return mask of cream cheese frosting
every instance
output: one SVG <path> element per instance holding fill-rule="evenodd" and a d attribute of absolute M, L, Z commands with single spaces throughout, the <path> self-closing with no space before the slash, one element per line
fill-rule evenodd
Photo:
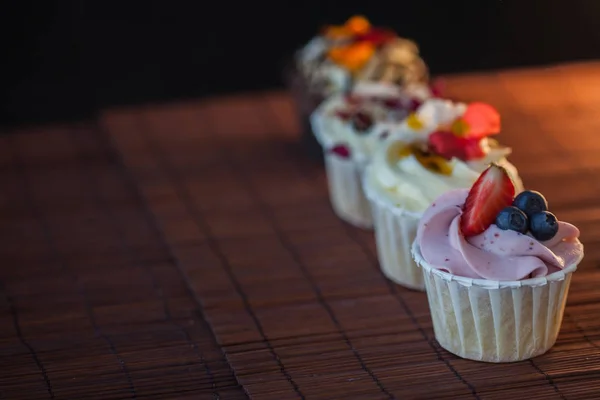
<path fill-rule="evenodd" d="M 393 207 L 416 213 L 422 213 L 434 199 L 443 193 L 454 188 L 469 187 L 477 180 L 479 173 L 471 168 L 465 163 L 455 158 L 449 161 L 449 165 L 453 172 L 447 176 L 427 169 L 418 161 L 415 155 L 411 154 L 404 157 L 396 157 L 398 148 L 410 144 L 393 137 L 383 145 L 376 153 L 367 171 L 366 179 L 371 187 Z"/>
<path fill-rule="evenodd" d="M 385 131 L 378 129 L 379 123 L 385 124 L 392 121 L 398 122 L 403 120 L 415 107 L 431 95 L 429 89 L 426 85 L 413 84 L 403 88 L 390 84 L 370 82 L 362 82 L 354 87 L 350 94 L 339 93 L 332 96 L 321 104 L 311 115 L 311 122 L 315 135 L 325 150 L 329 149 L 337 145 L 343 145 L 347 147 L 353 160 L 366 163 L 381 143 L 389 134 Z M 365 115 L 370 125 L 365 129 L 358 129 L 352 120 L 359 113 Z"/>
<path fill-rule="evenodd" d="M 503 281 L 516 281 L 524 279 L 543 277 L 577 263 L 583 256 L 583 246 L 579 240 L 579 229 L 573 225 L 560 220 L 557 234 L 551 239 L 546 241 L 539 241 L 530 235 L 510 230 L 503 230 L 493 224 L 480 234 L 466 238 L 460 231 L 460 218 L 462 214 L 462 208 L 469 193 L 469 189 L 456 189 L 445 193 L 436 199 L 424 213 L 420 221 L 415 242 L 419 247 L 423 259 L 433 267 L 455 275 L 470 278 Z"/>
<path fill-rule="evenodd" d="M 382 131 L 390 132 L 390 136 L 396 136 L 404 138 L 411 138 L 412 141 L 426 142 L 429 134 L 433 132 L 440 126 L 446 125 L 463 115 L 467 107 L 466 103 L 456 102 L 439 98 L 428 98 L 423 103 L 414 113 L 411 117 L 400 121 L 388 121 L 379 123 L 377 128 Z"/>
<path fill-rule="evenodd" d="M 484 157 L 468 160 L 462 160 L 456 157 L 452 157 L 444 162 L 446 173 L 440 173 L 425 167 L 414 154 L 399 155 L 402 148 L 414 145 L 426 147 L 430 135 L 442 126 L 447 126 L 462 116 L 467 109 L 467 104 L 434 98 L 429 98 L 412 115 L 399 123 L 392 121 L 379 121 L 374 129 L 376 135 L 382 132 L 390 132 L 389 136 L 375 153 L 365 178 L 370 186 L 378 193 L 379 197 L 389 204 L 403 210 L 418 213 L 423 212 L 432 201 L 446 191 L 453 189 L 470 187 L 492 161 L 506 168 L 514 182 L 517 192 L 523 191 L 523 185 L 518 175 L 518 171 L 506 158 L 511 152 L 510 148 L 497 145 L 494 139 L 483 137 L 478 144 Z"/>
<path fill-rule="evenodd" d="M 425 83 L 428 79 L 428 70 L 426 64 L 419 55 L 418 46 L 411 40 L 399 37 L 391 30 L 372 26 L 367 19 L 361 16 L 353 16 L 342 25 L 326 27 L 321 33 L 296 52 L 295 58 L 296 68 L 304 78 L 310 92 L 317 93 L 325 97 L 338 92 L 347 90 L 358 81 L 377 81 L 402 86 L 412 83 Z"/>

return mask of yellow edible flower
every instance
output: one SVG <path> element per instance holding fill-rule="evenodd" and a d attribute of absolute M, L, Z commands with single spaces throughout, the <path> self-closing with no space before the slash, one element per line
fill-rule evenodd
<path fill-rule="evenodd" d="M 452 174 L 453 168 L 451 164 L 447 160 L 442 157 L 438 155 L 430 154 L 416 153 L 415 156 L 416 158 L 423 167 L 431 171 L 439 174 L 448 176 Z"/>
<path fill-rule="evenodd" d="M 426 169 L 435 173 L 448 176 L 452 174 L 453 170 L 453 166 L 443 157 L 439 155 L 431 153 L 421 148 L 415 144 L 406 144 L 401 142 L 393 143 L 388 150 L 388 160 L 392 163 L 394 163 L 401 159 L 410 155 L 413 155 L 418 162 Z"/>
<path fill-rule="evenodd" d="M 417 131 L 423 129 L 424 125 L 423 121 L 415 114 L 417 113 L 412 113 L 407 117 L 406 122 L 406 123 L 410 129 Z"/>
<path fill-rule="evenodd" d="M 470 127 L 468 123 L 461 118 L 455 120 L 451 126 L 451 130 L 456 136 L 463 137 L 469 132 Z"/>

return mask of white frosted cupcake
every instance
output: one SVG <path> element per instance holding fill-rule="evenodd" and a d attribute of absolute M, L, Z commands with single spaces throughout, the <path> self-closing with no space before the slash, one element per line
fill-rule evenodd
<path fill-rule="evenodd" d="M 579 230 L 573 225 L 559 221 L 548 210 L 548 204 L 540 193 L 526 190 L 513 199 L 515 191 L 507 172 L 501 167 L 492 164 L 481 176 L 471 189 L 459 189 L 447 192 L 436 199 L 425 212 L 419 223 L 413 250 L 415 260 L 422 267 L 435 335 L 441 347 L 463 358 L 491 362 L 512 362 L 528 359 L 547 352 L 555 343 L 560 328 L 572 274 L 583 257 L 583 246 L 579 240 Z"/>
<path fill-rule="evenodd" d="M 499 115 L 491 106 L 481 103 L 463 104 L 440 99 L 428 99 L 416 111 L 400 123 L 381 122 L 373 129 L 377 132 L 389 132 L 389 136 L 376 152 L 364 175 L 363 188 L 372 208 L 379 262 L 383 272 L 389 279 L 408 288 L 424 290 L 423 276 L 411 256 L 411 245 L 415 237 L 418 222 L 424 210 L 442 193 L 457 188 L 468 188 L 475 182 L 481 172 L 492 162 L 499 163 L 509 170 L 517 186 L 518 191 L 522 190 L 522 184 L 515 167 L 507 161 L 506 156 L 511 152 L 510 148 L 498 145 L 490 136 L 499 132 L 500 126 Z"/>
<path fill-rule="evenodd" d="M 297 70 L 301 74 L 309 92 L 318 94 L 323 99 L 333 94 L 349 90 L 355 81 L 378 81 L 402 86 L 412 83 L 427 83 L 429 70 L 419 55 L 419 49 L 413 41 L 399 37 L 393 30 L 372 26 L 364 16 L 353 16 L 340 26 L 328 26 L 296 53 L 295 61 Z"/>
<path fill-rule="evenodd" d="M 331 202 L 334 210 L 341 219 L 359 227 L 368 228 L 372 227 L 372 218 L 370 206 L 363 193 L 362 182 L 363 173 L 373 154 L 381 143 L 387 137 L 388 133 L 377 128 L 379 122 L 385 123 L 402 120 L 430 95 L 429 87 L 422 85 L 411 85 L 405 88 L 389 84 L 377 83 L 361 83 L 356 85 L 351 93 L 334 95 L 324 102 L 311 116 L 311 122 L 314 133 L 324 152 Z"/>
<path fill-rule="evenodd" d="M 286 72 L 286 80 L 294 100 L 302 126 L 302 138 L 313 154 L 319 154 L 319 146 L 315 139 L 308 122 L 310 114 L 326 99 L 334 94 L 348 92 L 357 82 L 381 82 L 403 87 L 414 83 L 427 84 L 429 76 L 427 66 L 419 54 L 418 46 L 411 40 L 399 37 L 393 30 L 373 26 L 364 16 L 353 16 L 342 25 L 327 26 L 323 29 L 303 47 L 296 52 L 291 66 Z"/>

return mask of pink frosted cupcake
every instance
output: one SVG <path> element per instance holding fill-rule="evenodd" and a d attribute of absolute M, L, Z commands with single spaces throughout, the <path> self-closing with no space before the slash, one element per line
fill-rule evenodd
<path fill-rule="evenodd" d="M 480 177 L 471 189 L 459 189 L 447 192 L 436 199 L 421 217 L 413 247 L 413 254 L 416 262 L 422 267 L 435 335 L 441 346 L 460 357 L 487 362 L 510 362 L 524 360 L 545 353 L 554 345 L 560 328 L 572 274 L 583 257 L 583 246 L 579 240 L 579 230 L 571 224 L 559 221 L 548 210 L 548 204 L 540 193 L 526 190 L 514 198 L 515 190 L 507 171 L 493 163 Z"/>

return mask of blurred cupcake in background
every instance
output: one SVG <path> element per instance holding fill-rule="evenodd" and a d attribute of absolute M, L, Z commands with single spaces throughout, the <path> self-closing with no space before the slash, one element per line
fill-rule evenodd
<path fill-rule="evenodd" d="M 373 57 L 357 72 L 355 81 L 359 82 L 364 81 L 374 81 L 393 84 L 404 87 L 411 84 L 428 82 L 428 69 L 423 60 L 419 55 L 419 50 L 417 46 L 412 40 L 396 37 L 382 45 L 375 57 Z"/>
<path fill-rule="evenodd" d="M 349 91 L 356 82 L 379 81 L 400 86 L 416 83 L 427 83 L 429 70 L 419 55 L 418 47 L 414 42 L 397 36 L 392 30 L 372 26 L 366 18 L 361 16 L 353 16 L 340 26 L 328 26 L 301 49 L 296 52 L 292 65 L 287 74 L 287 81 L 293 95 L 299 116 L 303 124 L 303 137 L 311 148 L 311 152 L 318 155 L 319 149 L 311 132 L 309 117 L 320 103 L 333 94 Z"/>
<path fill-rule="evenodd" d="M 424 289 L 423 276 L 411 256 L 411 245 L 415 237 L 418 222 L 424 211 L 438 196 L 452 189 L 469 188 L 492 161 L 507 169 L 519 193 L 523 187 L 516 168 L 506 158 L 511 152 L 511 148 L 501 145 L 492 137 L 500 132 L 500 115 L 492 106 L 482 103 L 468 104 L 433 98 L 427 100 L 417 109 L 401 122 L 381 121 L 373 129 L 377 132 L 386 132 L 389 136 L 375 153 L 364 174 L 363 189 L 372 209 L 379 263 L 385 275 L 395 282 L 407 287 L 420 290 Z"/>
<path fill-rule="evenodd" d="M 389 133 L 379 127 L 398 124 L 420 106 L 430 95 L 429 87 L 421 83 L 408 84 L 403 87 L 390 83 L 362 81 L 356 84 L 350 92 L 334 94 L 322 103 L 311 115 L 311 123 L 314 134 L 324 153 L 330 197 L 333 209 L 340 218 L 358 227 L 368 228 L 372 226 L 371 208 L 363 192 L 362 183 L 363 172 L 380 144 L 386 139 Z"/>

